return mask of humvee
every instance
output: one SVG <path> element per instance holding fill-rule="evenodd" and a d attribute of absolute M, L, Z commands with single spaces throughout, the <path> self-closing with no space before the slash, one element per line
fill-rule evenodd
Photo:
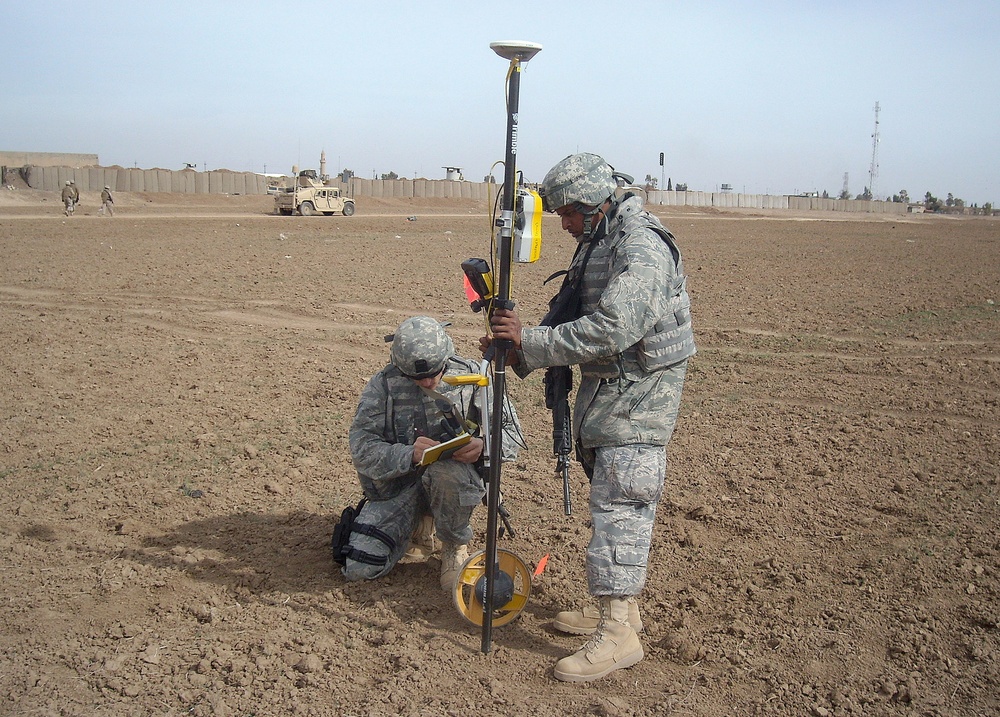
<path fill-rule="evenodd" d="M 355 213 L 355 203 L 353 198 L 342 196 L 340 188 L 323 185 L 307 178 L 300 177 L 295 187 L 281 188 L 275 196 L 275 214 L 291 215 L 297 212 L 303 216 L 342 214 L 349 217 Z"/>

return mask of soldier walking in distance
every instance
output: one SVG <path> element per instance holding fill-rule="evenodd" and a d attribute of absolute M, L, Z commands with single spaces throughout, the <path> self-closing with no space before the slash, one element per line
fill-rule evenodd
<path fill-rule="evenodd" d="M 64 215 L 69 216 L 73 214 L 76 206 L 79 201 L 79 191 L 72 180 L 67 180 L 61 192 L 61 199 L 64 205 Z"/>
<path fill-rule="evenodd" d="M 577 454 L 591 482 L 590 499 L 592 534 L 586 556 L 588 587 L 599 606 L 558 613 L 553 626 L 563 632 L 592 635 L 579 651 L 558 661 L 553 672 L 557 679 L 576 682 L 593 680 L 637 663 L 645 656 L 638 635 L 642 624 L 636 599 L 645 584 L 656 507 L 664 489 L 667 445 L 677 419 L 688 358 L 695 354 L 690 308 L 680 252 L 673 236 L 645 207 L 639 195 L 619 191 L 618 176 L 600 156 L 583 152 L 563 159 L 546 174 L 540 189 L 544 210 L 560 215 L 563 228 L 579 242 L 559 295 L 553 300 L 549 316 L 559 313 L 563 318 L 537 327 L 524 327 L 514 310 L 496 310 L 491 320 L 492 338 L 512 341 L 509 363 L 522 378 L 536 368 L 578 365 L 582 376 L 576 395 L 574 420 Z M 486 336 L 479 345 L 484 351 L 492 340 Z"/>
<path fill-rule="evenodd" d="M 114 211 L 113 207 L 114 203 L 112 194 L 108 185 L 105 185 L 101 194 L 101 206 L 99 210 L 100 213 L 110 216 L 114 216 Z"/>

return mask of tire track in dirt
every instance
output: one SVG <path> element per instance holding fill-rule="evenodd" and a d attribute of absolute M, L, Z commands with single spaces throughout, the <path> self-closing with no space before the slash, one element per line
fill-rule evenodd
<path fill-rule="evenodd" d="M 823 333 L 797 332 L 793 333 L 738 327 L 699 326 L 699 347 L 706 344 L 722 351 L 726 348 L 712 341 L 712 333 L 726 335 L 730 334 L 771 338 L 790 341 L 812 340 L 825 341 L 834 344 L 854 344 L 868 351 L 873 347 L 905 347 L 919 350 L 923 352 L 929 349 L 939 350 L 945 348 L 970 349 L 976 348 L 988 350 L 988 354 L 981 356 L 972 356 L 962 353 L 963 359 L 981 360 L 989 362 L 1000 362 L 1000 356 L 992 351 L 996 346 L 995 342 L 983 340 L 945 340 L 936 338 L 931 341 L 902 338 L 875 338 L 863 335 L 849 336 L 839 336 Z M 762 355 L 797 355 L 862 360 L 876 360 L 892 357 L 927 356 L 923 353 L 863 355 L 847 354 L 817 350 L 805 350 L 794 352 L 787 352 L 776 349 L 770 350 L 744 349 L 740 347 L 734 347 L 733 352 Z M 727 347 L 733 342 L 726 342 Z"/>
<path fill-rule="evenodd" d="M 767 407 L 786 407 L 828 410 L 846 416 L 875 416 L 909 421 L 918 420 L 931 422 L 945 420 L 961 424 L 966 427 L 988 427 L 994 430 L 1000 430 L 1000 420 L 993 419 L 937 410 L 933 411 L 921 411 L 854 405 L 821 398 L 799 398 L 757 397 L 746 395 L 739 398 L 740 402 Z M 703 397 L 726 401 L 730 394 L 720 392 L 715 394 L 703 392 Z"/>
<path fill-rule="evenodd" d="M 254 306 L 257 310 L 234 308 L 227 302 L 209 297 L 186 295 L 159 296 L 148 294 L 91 294 L 92 301 L 85 301 L 87 295 L 44 289 L 32 289 L 0 285 L 0 304 L 43 310 L 91 313 L 113 310 L 123 312 L 126 320 L 159 331 L 193 339 L 217 339 L 217 333 L 197 326 L 181 317 L 177 305 L 188 305 L 191 316 L 232 325 L 237 324 L 283 330 L 336 332 L 367 337 L 390 332 L 405 318 L 420 313 L 399 307 L 346 303 L 331 304 L 330 309 L 369 314 L 364 320 L 350 321 L 311 316 L 282 309 L 282 304 L 272 300 L 240 302 Z M 479 332 L 453 327 L 453 333 L 478 339 Z M 159 306 L 139 306 L 149 301 Z M 164 307 L 164 299 L 172 303 Z M 366 353 L 358 349 L 359 356 Z"/>
<path fill-rule="evenodd" d="M 705 368 L 712 367 L 725 373 L 728 366 L 738 384 L 764 382 L 770 389 L 770 395 L 757 396 L 739 391 L 739 401 L 775 408 L 825 409 L 849 416 L 866 415 L 911 421 L 953 421 L 966 429 L 998 430 L 1000 424 L 989 407 L 996 405 L 998 390 L 989 365 L 1000 362 L 993 342 L 973 340 L 960 341 L 870 338 L 863 336 L 835 336 L 819 333 L 792 333 L 754 329 L 712 327 L 704 329 L 699 346 L 699 359 Z M 943 405 L 929 409 L 892 405 L 906 402 L 898 389 L 901 378 L 914 387 L 919 386 L 921 395 L 940 394 Z M 741 346 L 737 341 L 763 337 L 792 342 L 821 343 L 845 347 L 843 352 L 821 348 L 806 348 Z M 985 378 L 975 381 L 958 377 L 945 365 L 929 371 L 923 366 L 925 361 L 938 362 L 959 359 L 962 365 L 980 364 Z M 734 391 L 722 389 L 717 383 L 715 390 L 702 391 L 704 395 L 723 400 L 732 397 Z M 837 392 L 841 400 L 810 394 L 821 393 L 824 385 Z M 872 389 L 883 382 L 887 390 L 878 401 L 879 392 Z M 740 358 L 751 360 L 741 364 Z"/>

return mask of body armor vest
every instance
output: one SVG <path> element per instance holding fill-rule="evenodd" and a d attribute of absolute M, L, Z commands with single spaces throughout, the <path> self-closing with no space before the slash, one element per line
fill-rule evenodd
<path fill-rule="evenodd" d="M 682 259 L 674 237 L 655 217 L 644 211 L 636 211 L 637 206 L 627 202 L 627 195 L 618 206 L 619 210 L 611 221 L 613 225 L 607 234 L 592 241 L 598 242 L 590 252 L 584 269 L 582 258 L 579 266 L 573 266 L 569 272 L 584 270 L 581 285 L 581 315 L 592 313 L 598 306 L 601 296 L 609 282 L 612 255 L 622 238 L 635 231 L 649 229 L 661 237 L 671 252 L 675 265 L 675 274 L 670 278 L 669 303 L 665 313 L 638 342 L 617 355 L 581 365 L 581 373 L 606 379 L 637 378 L 629 375 L 637 365 L 642 373 L 650 373 L 669 367 L 696 354 L 690 309 L 690 298 L 687 292 Z"/>

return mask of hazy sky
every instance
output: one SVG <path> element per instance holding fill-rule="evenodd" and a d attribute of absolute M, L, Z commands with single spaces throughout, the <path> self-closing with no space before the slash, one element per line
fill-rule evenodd
<path fill-rule="evenodd" d="M 6 64 L 0 73 L 0 150 L 97 153 L 101 164 L 179 169 L 185 164 L 246 171 L 290 172 L 292 165 L 317 168 L 324 148 L 330 174 L 346 168 L 365 178 L 395 170 L 400 176 L 444 178 L 443 165 L 461 167 L 467 179 L 479 181 L 505 153 L 504 83 L 507 63 L 488 48 L 496 40 L 528 40 L 544 46 L 521 75 L 518 162 L 528 181 L 539 181 L 554 162 L 575 151 L 596 151 L 624 173 L 660 178 L 659 153 L 667 155 L 663 175 L 697 190 L 716 191 L 724 182 L 748 193 L 840 192 L 847 172 L 852 196 L 869 184 L 876 102 L 880 103 L 877 194 L 884 197 L 906 189 L 912 198 L 952 193 L 970 203 L 1000 202 L 1000 102 L 996 60 L 1000 5 L 997 1 L 910 2 L 892 0 L 633 2 L 330 1 L 262 2 L 19 2 L 0 0 Z"/>

